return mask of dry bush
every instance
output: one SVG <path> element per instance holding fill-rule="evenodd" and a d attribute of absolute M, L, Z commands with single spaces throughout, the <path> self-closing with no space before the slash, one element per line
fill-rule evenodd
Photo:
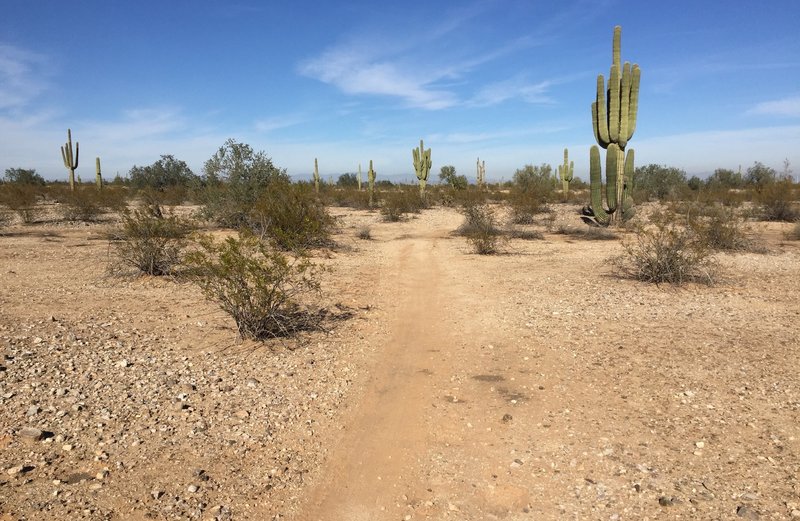
<path fill-rule="evenodd" d="M 111 246 L 115 259 L 110 266 L 111 272 L 119 272 L 127 268 L 133 268 L 142 274 L 157 276 L 173 274 L 181 262 L 182 253 L 187 244 L 187 237 L 193 228 L 191 222 L 173 215 L 163 217 L 161 211 L 153 212 L 152 207 L 149 206 L 123 212 L 121 227 L 110 234 Z"/>
<path fill-rule="evenodd" d="M 510 220 L 512 224 L 519 224 L 524 225 L 533 224 L 537 215 L 544 213 L 549 213 L 553 211 L 547 204 L 546 194 L 535 191 L 515 191 L 508 195 L 507 201 L 510 209 Z"/>
<path fill-rule="evenodd" d="M 465 207 L 462 211 L 465 217 L 465 221 L 457 231 L 458 235 L 464 236 L 473 248 L 476 253 L 483 255 L 498 253 L 500 246 L 504 239 L 502 232 L 497 226 L 497 220 L 491 207 L 487 205 L 474 205 Z"/>
<path fill-rule="evenodd" d="M 720 268 L 713 259 L 711 250 L 706 243 L 691 226 L 676 223 L 671 216 L 661 216 L 654 219 L 652 225 L 639 227 L 635 239 L 624 243 L 624 253 L 613 259 L 612 263 L 620 275 L 642 281 L 657 284 L 663 283 L 680 284 L 687 282 L 714 283 L 718 276 Z"/>
<path fill-rule="evenodd" d="M 800 240 L 800 221 L 798 221 L 786 234 L 786 238 L 790 240 Z"/>
<path fill-rule="evenodd" d="M 302 298 L 319 291 L 318 269 L 303 257 L 291 258 L 251 235 L 241 235 L 237 238 L 230 237 L 219 243 L 209 236 L 199 237 L 197 249 L 187 254 L 186 259 L 187 272 L 191 280 L 199 286 L 207 298 L 215 302 L 235 320 L 240 337 L 261 340 L 270 338 L 290 336 L 302 331 L 314 330 L 320 327 L 324 312 L 301 302 Z"/>
<path fill-rule="evenodd" d="M 37 203 L 42 193 L 41 187 L 35 185 L 12 183 L 5 183 L 0 186 L 0 203 L 18 215 L 23 223 L 28 224 L 35 222 L 41 215 L 43 210 Z"/>
<path fill-rule="evenodd" d="M 359 191 L 357 188 L 348 187 L 344 188 L 335 188 L 324 192 L 324 202 L 328 205 L 333 206 L 346 207 L 365 210 L 370 208 L 369 203 L 369 194 L 367 190 Z"/>
<path fill-rule="evenodd" d="M 62 208 L 63 218 L 69 221 L 80 221 L 89 222 L 97 220 L 103 212 L 103 206 L 101 200 L 100 192 L 93 186 L 76 186 L 74 191 L 69 192 L 64 196 Z"/>
<path fill-rule="evenodd" d="M 427 203 L 413 187 L 409 189 L 401 189 L 385 193 L 380 210 L 384 220 L 390 222 L 397 222 L 401 220 L 404 214 L 413 213 L 419 213 L 422 209 L 427 208 Z"/>
<path fill-rule="evenodd" d="M 790 180 L 766 184 L 756 196 L 756 201 L 759 206 L 760 212 L 760 216 L 763 220 L 770 221 L 794 222 L 800 220 L 800 208 L 793 200 L 793 184 Z"/>
<path fill-rule="evenodd" d="M 372 238 L 371 232 L 370 228 L 365 226 L 365 227 L 360 228 L 357 234 L 357 237 L 362 240 L 371 240 Z"/>

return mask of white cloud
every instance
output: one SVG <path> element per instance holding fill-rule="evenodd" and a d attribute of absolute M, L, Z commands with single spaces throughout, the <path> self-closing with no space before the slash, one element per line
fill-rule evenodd
<path fill-rule="evenodd" d="M 794 96 L 776 100 L 758 103 L 756 106 L 748 110 L 748 114 L 767 115 L 790 117 L 800 117 L 800 96 Z"/>
<path fill-rule="evenodd" d="M 550 104 L 555 102 L 547 93 L 553 82 L 547 80 L 536 83 L 532 83 L 520 76 L 489 84 L 480 89 L 470 102 L 470 105 L 481 107 L 495 105 L 509 100 L 520 99 L 528 103 L 537 104 Z"/>
<path fill-rule="evenodd" d="M 0 110 L 7 111 L 20 109 L 26 106 L 47 88 L 47 83 L 44 79 L 44 72 L 46 61 L 44 56 L 10 45 L 0 44 Z"/>
<path fill-rule="evenodd" d="M 348 94 L 362 94 L 395 96 L 403 99 L 409 106 L 433 110 L 443 109 L 454 105 L 457 101 L 455 94 L 449 91 L 431 86 L 434 82 L 440 79 L 441 75 L 429 74 L 417 68 L 405 66 L 400 62 L 393 62 L 387 59 L 372 58 L 366 53 L 356 48 L 343 47 L 326 51 L 320 57 L 308 61 L 300 66 L 299 71 L 305 75 L 333 85 Z"/>

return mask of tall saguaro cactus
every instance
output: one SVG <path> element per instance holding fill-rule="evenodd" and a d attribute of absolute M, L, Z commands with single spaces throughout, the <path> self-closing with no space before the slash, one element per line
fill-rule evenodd
<path fill-rule="evenodd" d="M 315 158 L 314 167 L 314 172 L 313 176 L 315 188 L 315 191 L 318 195 L 319 191 L 320 177 L 318 167 L 318 162 L 317 158 Z"/>
<path fill-rule="evenodd" d="M 485 161 L 481 162 L 479 157 L 477 160 L 477 183 L 478 187 L 482 187 L 485 182 Z"/>
<path fill-rule="evenodd" d="M 97 190 L 101 190 L 103 186 L 103 184 L 101 170 L 100 157 L 96 157 L 96 177 L 95 181 Z"/>
<path fill-rule="evenodd" d="M 362 170 L 361 165 L 359 162 L 358 169 L 358 177 L 357 179 L 358 189 L 359 193 L 362 189 Z"/>
<path fill-rule="evenodd" d="M 595 177 L 590 170 L 592 201 L 591 205 L 584 213 L 589 217 L 593 216 L 598 224 L 606 225 L 612 222 L 619 222 L 631 214 L 630 209 L 632 205 L 630 194 L 633 178 L 633 149 L 629 150 L 626 158 L 626 147 L 635 130 L 637 117 L 640 77 L 639 65 L 628 62 L 621 63 L 621 26 L 616 26 L 613 33 L 612 54 L 612 63 L 607 86 L 602 74 L 598 75 L 596 99 L 592 104 L 592 119 L 595 138 L 599 145 L 607 151 L 606 189 L 608 205 L 607 210 L 601 206 L 597 206 L 594 195 L 600 193 L 601 178 L 599 171 Z M 599 170 L 599 149 L 594 145 L 590 155 L 590 166 L 597 153 L 597 166 Z M 607 170 L 612 164 L 615 168 L 614 172 Z M 616 155 L 614 159 L 608 159 L 608 155 Z M 613 194 L 614 199 L 613 205 L 609 194 Z M 630 162 L 630 171 L 625 170 Z"/>
<path fill-rule="evenodd" d="M 574 168 L 574 161 L 569 161 L 568 150 L 566 147 L 564 150 L 564 157 L 563 164 L 558 166 L 558 176 L 562 183 L 563 196 L 565 201 L 568 199 L 569 187 L 569 183 L 573 180 Z"/>
<path fill-rule="evenodd" d="M 420 194 L 424 196 L 425 189 L 432 163 L 431 160 L 431 148 L 425 150 L 423 141 L 421 138 L 419 148 L 412 149 L 412 154 L 414 166 L 420 187 Z"/>
<path fill-rule="evenodd" d="M 68 139 L 64 146 L 61 147 L 61 153 L 65 168 L 67 168 L 69 172 L 69 182 L 70 190 L 74 192 L 75 186 L 75 170 L 77 169 L 79 160 L 79 143 L 76 142 L 74 152 L 73 151 L 71 135 L 71 129 L 68 129 Z"/>
<path fill-rule="evenodd" d="M 368 176 L 369 200 L 369 206 L 372 207 L 374 202 L 374 185 L 376 176 L 376 172 L 373 169 L 373 162 L 374 161 L 370 160 L 369 165 L 369 169 L 367 174 Z"/>

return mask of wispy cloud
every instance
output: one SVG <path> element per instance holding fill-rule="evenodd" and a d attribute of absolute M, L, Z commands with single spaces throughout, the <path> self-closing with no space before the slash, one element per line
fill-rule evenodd
<path fill-rule="evenodd" d="M 303 63 L 299 69 L 302 74 L 335 86 L 344 92 L 352 95 L 363 94 L 393 96 L 401 98 L 410 106 L 432 110 L 447 108 L 457 103 L 457 97 L 453 92 L 434 86 L 435 82 L 441 78 L 441 74 L 429 74 L 405 65 L 400 61 L 393 61 L 387 58 L 373 58 L 363 49 L 347 46 L 327 50 L 319 57 Z"/>
<path fill-rule="evenodd" d="M 759 103 L 746 112 L 749 114 L 789 117 L 800 117 L 800 96 L 788 97 L 782 99 L 763 102 Z"/>
<path fill-rule="evenodd" d="M 45 90 L 47 86 L 44 73 L 44 66 L 47 60 L 44 56 L 10 45 L 0 44 L 0 109 L 5 111 L 21 109 L 25 107 Z"/>
<path fill-rule="evenodd" d="M 550 104 L 555 102 L 548 94 L 548 90 L 554 83 L 548 80 L 534 83 L 520 76 L 509 79 L 489 84 L 480 89 L 470 101 L 469 105 L 482 107 L 495 105 L 509 100 L 518 99 L 528 103 L 543 104 Z"/>
<path fill-rule="evenodd" d="M 255 131 L 261 133 L 266 133 L 281 129 L 290 127 L 304 123 L 309 118 L 298 114 L 293 115 L 279 116 L 266 118 L 255 121 L 254 126 Z"/>

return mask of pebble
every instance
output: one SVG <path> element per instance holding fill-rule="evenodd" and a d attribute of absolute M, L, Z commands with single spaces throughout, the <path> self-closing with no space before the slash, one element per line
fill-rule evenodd
<path fill-rule="evenodd" d="M 43 430 L 33 427 L 25 427 L 18 432 L 21 437 L 33 440 L 38 440 L 42 438 L 44 434 Z"/>
<path fill-rule="evenodd" d="M 194 493 L 198 491 L 199 489 L 200 488 L 196 485 L 192 484 L 187 487 L 187 491 L 191 493 Z"/>
<path fill-rule="evenodd" d="M 34 405 L 31 405 L 26 412 L 26 416 L 28 417 L 32 417 L 38 414 L 41 410 L 38 406 Z"/>

